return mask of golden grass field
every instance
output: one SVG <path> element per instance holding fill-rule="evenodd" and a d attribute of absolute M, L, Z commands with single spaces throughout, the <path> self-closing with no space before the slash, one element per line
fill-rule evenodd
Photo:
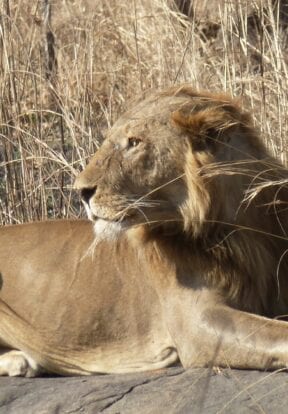
<path fill-rule="evenodd" d="M 0 224 L 15 223 L 49 218 L 78 217 L 83 214 L 77 193 L 72 188 L 75 175 L 84 166 L 103 138 L 105 132 L 129 104 L 129 99 L 147 88 L 159 88 L 188 81 L 197 88 L 224 91 L 241 99 L 247 110 L 253 112 L 255 123 L 271 152 L 285 163 L 287 158 L 288 106 L 288 41 L 284 2 L 264 0 L 250 1 L 243 0 L 209 1 L 210 8 L 205 9 L 205 1 L 194 1 L 195 13 L 188 18 L 180 13 L 172 0 L 96 0 L 66 0 L 50 1 L 51 11 L 50 24 L 43 10 L 44 1 L 14 0 L 2 0 L 0 9 Z M 47 33 L 54 36 L 56 64 L 47 69 Z"/>

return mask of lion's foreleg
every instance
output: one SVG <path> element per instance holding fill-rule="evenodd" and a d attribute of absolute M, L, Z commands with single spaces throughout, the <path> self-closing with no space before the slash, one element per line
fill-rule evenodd
<path fill-rule="evenodd" d="M 199 360 L 209 364 L 239 368 L 256 369 L 276 369 L 288 367 L 288 323 L 274 320 L 235 310 L 231 308 L 223 306 L 216 306 L 203 312 L 199 329 L 200 336 L 204 342 L 203 347 L 203 351 L 199 351 Z"/>
<path fill-rule="evenodd" d="M 32 359 L 25 354 L 21 351 L 15 350 L 10 351 L 0 351 L 0 376 L 11 376 L 34 377 L 38 375 L 42 372 L 41 367 Z"/>
<path fill-rule="evenodd" d="M 220 366 L 247 369 L 275 369 L 288 367 L 288 323 L 270 319 L 240 311 L 221 304 L 210 304 L 206 297 L 203 301 L 196 296 L 191 300 L 185 293 L 179 302 L 181 306 L 170 307 L 174 313 L 169 318 L 169 329 L 178 351 L 180 360 L 184 367 Z"/>

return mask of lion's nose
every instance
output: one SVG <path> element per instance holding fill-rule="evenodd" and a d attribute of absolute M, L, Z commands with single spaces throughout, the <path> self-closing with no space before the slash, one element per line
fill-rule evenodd
<path fill-rule="evenodd" d="M 81 196 L 84 201 L 88 204 L 89 204 L 89 200 L 92 198 L 96 191 L 96 185 L 95 187 L 89 188 L 87 188 L 81 189 Z"/>

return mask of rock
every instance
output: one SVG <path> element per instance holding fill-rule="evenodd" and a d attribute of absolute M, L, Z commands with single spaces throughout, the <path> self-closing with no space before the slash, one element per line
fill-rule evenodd
<path fill-rule="evenodd" d="M 287 406 L 288 374 L 284 372 L 266 372 L 233 370 L 227 369 L 217 372 L 207 369 L 192 369 L 185 371 L 181 368 L 175 367 L 153 372 L 122 375 L 107 375 L 87 377 L 48 377 L 28 379 L 0 377 L 0 414 L 68 414 L 72 413 L 141 414 L 181 413 L 185 414 L 248 413 L 287 413 Z"/>

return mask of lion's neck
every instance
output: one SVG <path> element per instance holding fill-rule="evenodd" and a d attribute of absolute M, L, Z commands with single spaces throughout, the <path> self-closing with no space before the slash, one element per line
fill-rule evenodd
<path fill-rule="evenodd" d="M 182 237 L 183 235 L 164 236 L 159 234 L 154 234 L 144 240 L 144 248 L 148 246 L 147 251 L 149 255 L 149 261 L 154 256 L 154 262 L 161 262 L 169 269 L 174 269 L 174 275 L 178 282 L 182 285 L 194 288 L 212 287 L 225 295 L 229 304 L 245 311 L 254 312 L 269 316 L 274 316 L 286 312 L 285 301 L 287 304 L 287 298 L 283 298 L 281 294 L 284 290 L 285 276 L 288 270 L 287 261 L 282 260 L 282 265 L 278 266 L 283 249 L 276 245 L 271 238 L 265 238 L 260 234 L 251 236 L 248 230 L 236 232 L 226 230 L 222 233 L 218 232 L 211 237 L 196 240 Z"/>

